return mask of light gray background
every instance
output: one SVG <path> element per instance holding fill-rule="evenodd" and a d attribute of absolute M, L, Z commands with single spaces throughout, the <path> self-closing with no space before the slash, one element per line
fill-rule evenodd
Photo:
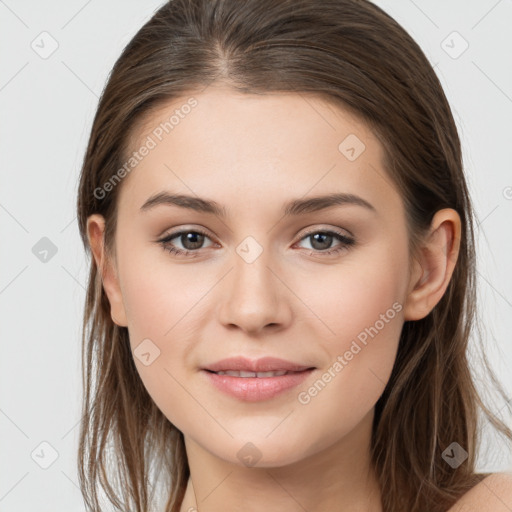
<path fill-rule="evenodd" d="M 98 98 L 113 64 L 128 41 L 160 5 L 162 1 L 108 0 L 55 0 L 43 2 L 24 0 L 0 0 L 0 53 L 1 158 L 0 219 L 2 232 L 0 276 L 1 338 L 0 369 L 0 512 L 84 510 L 77 482 L 75 458 L 81 395 L 80 337 L 87 266 L 76 223 L 75 204 L 78 174 Z M 512 228 L 511 118 L 512 112 L 512 2 L 508 0 L 414 0 L 378 0 L 379 4 L 407 29 L 425 51 L 441 80 L 456 117 L 464 147 L 465 165 L 478 218 L 480 299 L 487 344 L 486 353 L 509 395 L 512 389 L 512 347 L 510 334 L 512 327 Z M 487 436 L 479 470 L 511 470 L 512 454 L 504 448 L 503 439 Z M 31 250 L 44 236 L 50 239 L 58 251 L 43 263 Z M 50 50 L 53 38 L 59 46 L 49 58 L 42 58 L 31 46 L 38 48 L 39 53 Z M 493 409 L 510 423 L 510 416 L 503 416 L 504 402 L 497 396 Z M 52 462 L 53 449 L 58 457 L 46 470 L 39 466 Z M 470 45 L 459 57 L 465 41 Z"/>

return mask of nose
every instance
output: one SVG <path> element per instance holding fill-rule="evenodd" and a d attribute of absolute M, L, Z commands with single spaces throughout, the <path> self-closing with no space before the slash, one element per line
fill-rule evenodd
<path fill-rule="evenodd" d="M 219 320 L 228 330 L 237 328 L 252 336 L 259 335 L 266 331 L 274 332 L 288 326 L 292 317 L 292 310 L 289 302 L 291 295 L 284 284 L 277 265 L 270 260 L 266 250 L 255 261 L 249 262 L 235 252 L 233 256 L 233 269 L 223 281 L 219 294 L 220 299 Z"/>

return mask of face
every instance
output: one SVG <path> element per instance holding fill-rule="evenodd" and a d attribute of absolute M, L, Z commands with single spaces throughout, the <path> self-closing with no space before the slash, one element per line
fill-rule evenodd
<path fill-rule="evenodd" d="M 128 329 L 137 370 L 151 397 L 168 419 L 190 439 L 220 459 L 241 465 L 240 449 L 252 442 L 260 458 L 259 465 L 276 466 L 292 463 L 326 449 L 349 435 L 372 411 L 391 374 L 404 317 L 403 306 L 409 290 L 409 254 L 405 212 L 400 195 L 382 167 L 383 150 L 377 138 L 358 118 L 313 96 L 289 94 L 243 95 L 226 89 L 210 87 L 186 107 L 189 96 L 176 100 L 152 113 L 132 138 L 132 152 L 145 145 L 150 148 L 123 180 L 119 198 L 115 265 L 120 301 L 111 300 L 113 318 Z M 222 359 L 240 356 L 254 361 L 264 357 L 276 357 L 313 370 L 288 376 L 287 384 L 275 384 L 280 377 L 265 377 L 266 384 L 253 383 L 258 377 L 213 376 L 203 369 Z M 169 200 L 147 200 L 161 194 L 191 196 L 180 206 Z M 214 203 L 218 210 L 194 209 L 199 198 Z M 226 392 L 214 384 L 229 379 L 233 392 Z M 314 198 L 339 194 L 339 200 L 329 203 Z M 175 114 L 172 130 L 161 126 Z"/>

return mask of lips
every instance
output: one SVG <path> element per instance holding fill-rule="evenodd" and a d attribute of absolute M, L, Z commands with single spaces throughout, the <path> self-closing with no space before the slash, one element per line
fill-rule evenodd
<path fill-rule="evenodd" d="M 262 378 L 277 377 L 282 376 L 289 373 L 294 373 L 292 372 L 288 372 L 284 370 L 277 371 L 261 372 L 239 371 L 231 370 L 226 371 L 222 371 L 214 372 L 218 375 L 226 375 L 234 377 L 249 378 Z"/>
<path fill-rule="evenodd" d="M 231 357 L 207 365 L 201 369 L 201 373 L 209 383 L 222 392 L 241 401 L 254 402 L 269 400 L 295 388 L 306 380 L 314 372 L 315 367 L 273 357 L 265 357 L 255 360 L 248 359 L 244 357 Z"/>
<path fill-rule="evenodd" d="M 269 377 L 273 375 L 260 375 L 268 372 L 283 372 L 288 373 L 295 372 L 301 372 L 313 368 L 311 365 L 304 365 L 282 359 L 271 357 L 265 357 L 255 360 L 251 360 L 244 357 L 233 357 L 218 361 L 214 363 L 206 365 L 203 369 L 214 373 L 225 372 L 238 372 L 232 376 L 245 377 Z M 284 373 L 279 374 L 274 376 L 284 375 Z"/>
<path fill-rule="evenodd" d="M 251 372 L 242 372 L 232 371 L 238 374 L 251 374 L 245 377 L 234 375 L 229 375 L 225 372 L 216 373 L 209 370 L 203 370 L 201 373 L 208 383 L 214 386 L 217 390 L 238 400 L 248 402 L 259 402 L 272 399 L 292 390 L 298 386 L 304 383 L 315 370 L 312 368 L 301 371 L 296 371 L 284 372 L 284 375 L 266 377 L 264 376 L 258 377 L 259 371 L 255 374 Z"/>

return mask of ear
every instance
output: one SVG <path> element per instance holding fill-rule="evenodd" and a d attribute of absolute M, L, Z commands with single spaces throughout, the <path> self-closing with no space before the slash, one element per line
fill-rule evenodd
<path fill-rule="evenodd" d="M 440 300 L 448 287 L 458 257 L 460 245 L 461 227 L 460 217 L 454 209 L 441 209 L 434 215 L 429 232 L 420 246 L 414 259 L 409 286 L 408 296 L 405 302 L 404 315 L 405 320 L 418 320 L 426 317 Z"/>
<path fill-rule="evenodd" d="M 88 217 L 87 224 L 87 231 L 90 247 L 98 269 L 102 278 L 103 287 L 108 298 L 111 308 L 111 315 L 112 319 L 117 325 L 127 327 L 126 315 L 117 273 L 114 262 L 112 262 L 105 252 L 104 247 L 104 240 L 105 222 L 103 216 L 98 214 L 94 214 Z"/>

